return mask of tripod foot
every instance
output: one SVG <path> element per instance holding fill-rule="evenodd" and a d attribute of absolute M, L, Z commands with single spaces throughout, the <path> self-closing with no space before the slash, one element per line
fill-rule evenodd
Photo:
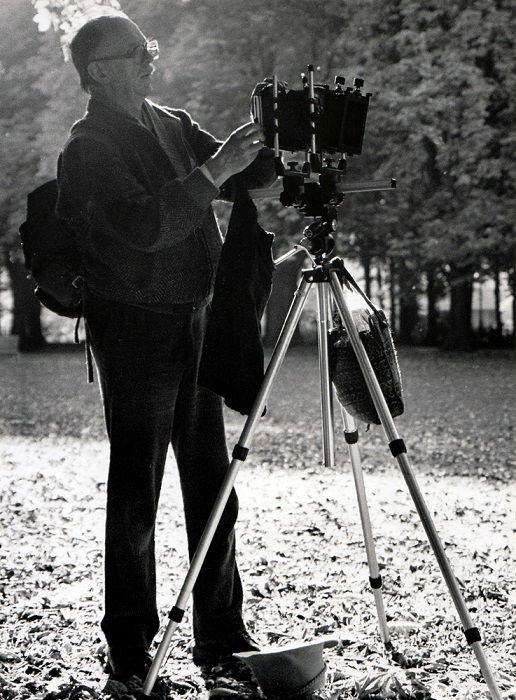
<path fill-rule="evenodd" d="M 384 644 L 388 644 L 390 637 L 385 613 L 382 589 L 382 578 L 379 571 L 371 522 L 370 518 L 358 444 L 359 434 L 355 422 L 350 414 L 341 406 L 341 414 L 344 425 L 344 437 L 347 444 L 351 462 L 361 521 L 369 569 L 369 583 L 374 596 L 378 619 L 379 630 L 381 639 Z"/>
<path fill-rule="evenodd" d="M 174 633 L 180 621 L 176 619 L 170 619 L 164 635 L 156 654 L 151 666 L 147 674 L 143 687 L 143 696 L 150 697 L 158 676 L 159 671 L 165 659 L 167 652 L 169 646 Z M 173 611 L 182 612 L 177 608 L 173 608 Z M 175 615 L 175 617 L 179 617 L 179 615 Z"/>

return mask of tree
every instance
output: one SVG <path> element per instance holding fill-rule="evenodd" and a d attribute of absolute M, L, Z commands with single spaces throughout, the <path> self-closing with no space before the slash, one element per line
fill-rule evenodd
<path fill-rule="evenodd" d="M 11 0 L 1 6 L 0 18 L 4 27 L 9 26 L 10 32 L 4 32 L 0 45 L 1 72 L 0 77 L 3 99 L 0 108 L 0 126 L 6 137 L 0 143 L 2 170 L 0 192 L 0 245 L 2 252 L 2 263 L 8 272 L 14 299 L 14 310 L 12 332 L 20 336 L 20 348 L 25 349 L 34 349 L 44 344 L 37 311 L 39 304 L 31 293 L 31 285 L 27 280 L 17 234 L 18 227 L 23 219 L 25 186 L 36 175 L 39 164 L 39 156 L 36 144 L 37 134 L 34 129 L 33 117 L 42 107 L 44 99 L 37 86 L 39 69 L 35 57 L 41 46 L 41 42 L 31 22 L 31 8 L 29 4 L 19 4 Z M 20 83 L 24 89 L 20 92 Z M 17 41 L 12 41 L 14 35 Z"/>
<path fill-rule="evenodd" d="M 373 269 L 389 269 L 393 313 L 399 308 L 400 329 L 407 338 L 417 317 L 418 291 L 426 289 L 431 317 L 427 330 L 432 338 L 437 300 L 443 290 L 451 294 L 453 315 L 467 322 L 461 337 L 468 337 L 471 275 L 480 270 L 494 276 L 512 271 L 510 202 L 514 192 L 514 141 L 510 95 L 514 93 L 513 48 L 508 0 L 460 2 L 445 5 L 411 0 L 344 2 L 340 0 L 235 2 L 228 0 L 157 0 L 147 3 L 130 0 L 104 0 L 106 5 L 120 7 L 139 22 L 147 34 L 159 37 L 162 49 L 154 99 L 186 108 L 220 138 L 249 117 L 249 94 L 255 82 L 274 71 L 294 87 L 300 86 L 298 73 L 309 60 L 318 66 L 317 82 L 330 82 L 333 74 L 345 74 L 349 85 L 353 75 L 366 75 L 366 89 L 373 92 L 362 156 L 349 162 L 349 179 L 398 177 L 400 187 L 395 193 L 351 195 L 340 209 L 338 251 L 363 263 L 368 287 Z M 14 243 L 26 191 L 53 175 L 56 157 L 70 123 L 81 114 L 85 102 L 70 64 L 63 64 L 59 44 L 97 3 L 93 0 L 34 0 L 41 34 L 30 20 L 30 5 L 5 0 L 0 15 L 10 30 L 0 43 L 2 93 L 8 96 L 0 109 L 0 122 L 12 140 L 3 142 L 2 213 L 0 236 L 5 250 L 17 255 Z M 286 245 L 303 226 L 301 217 L 291 227 L 279 204 L 260 209 L 266 226 L 277 231 L 278 246 Z M 7 41 L 12 34 L 20 38 L 13 49 Z M 448 345 L 457 345 L 457 334 L 448 337 Z"/>
<path fill-rule="evenodd" d="M 430 2 L 418 3 L 400 0 L 382 7 L 372 33 L 371 61 L 380 68 L 379 76 L 387 87 L 379 98 L 380 108 L 377 114 L 385 128 L 380 132 L 385 138 L 377 150 L 385 167 L 388 163 L 400 176 L 402 186 L 395 201 L 388 200 L 387 206 L 399 207 L 401 213 L 392 245 L 397 251 L 397 257 L 415 257 L 436 273 L 444 271 L 451 294 L 452 318 L 461 319 L 462 331 L 451 322 L 448 346 L 455 347 L 469 337 L 471 296 L 469 290 L 473 274 L 485 260 L 494 261 L 503 257 L 506 271 L 511 265 L 506 256 L 513 231 L 508 202 L 514 191 L 514 136 L 510 133 L 511 113 L 509 98 L 514 79 L 511 62 L 513 53 L 508 2 L 489 3 L 482 1 L 437 6 Z M 388 35 L 388 41 L 376 41 L 380 30 Z"/>

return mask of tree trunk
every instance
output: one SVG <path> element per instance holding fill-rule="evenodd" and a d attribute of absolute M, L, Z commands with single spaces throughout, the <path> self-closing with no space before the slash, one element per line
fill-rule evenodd
<path fill-rule="evenodd" d="M 513 331 L 513 343 L 516 344 L 516 284 L 513 283 L 512 294 L 513 303 L 512 306 L 512 311 Z M 516 278 L 516 273 L 513 273 L 513 279 Z"/>
<path fill-rule="evenodd" d="M 264 345 L 274 345 L 278 337 L 291 304 L 293 296 L 298 284 L 298 275 L 305 262 L 305 258 L 298 254 L 288 259 L 276 268 L 273 278 L 272 292 L 265 311 L 265 326 Z M 293 344 L 299 344 L 302 340 L 299 330 L 297 327 L 291 340 Z"/>
<path fill-rule="evenodd" d="M 399 328 L 398 339 L 401 344 L 414 344 L 414 333 L 417 327 L 419 314 L 419 310 L 417 296 L 417 283 L 412 272 L 402 268 L 399 278 Z"/>
<path fill-rule="evenodd" d="M 426 273 L 427 281 L 426 293 L 427 299 L 427 325 L 425 341 L 425 345 L 434 345 L 438 344 L 438 325 L 437 294 L 435 276 L 433 269 L 427 269 Z"/>
<path fill-rule="evenodd" d="M 478 330 L 481 336 L 482 336 L 485 329 L 484 320 L 484 310 L 483 287 L 484 279 L 481 277 L 478 281 L 478 296 L 477 294 L 478 302 Z M 473 282 L 472 289 L 472 296 L 473 298 L 475 288 Z"/>
<path fill-rule="evenodd" d="M 382 308 L 384 304 L 383 287 L 383 277 L 381 264 L 382 263 L 378 262 L 376 268 L 377 297 L 378 305 Z"/>
<path fill-rule="evenodd" d="M 362 255 L 360 260 L 364 271 L 364 284 L 365 288 L 364 290 L 366 295 L 370 298 L 371 296 L 371 259 L 369 255 Z"/>
<path fill-rule="evenodd" d="M 396 308 L 396 272 L 394 260 L 389 259 L 389 287 L 390 309 L 390 324 L 392 333 L 396 338 L 398 334 L 397 332 L 398 328 Z"/>
<path fill-rule="evenodd" d="M 501 314 L 501 303 L 500 280 L 500 274 L 497 268 L 494 273 L 494 281 L 495 285 L 494 289 L 495 299 L 495 328 L 496 340 L 499 345 L 502 342 L 503 334 L 503 326 Z"/>
<path fill-rule="evenodd" d="M 11 330 L 11 334 L 19 336 L 19 350 L 24 351 L 33 351 L 42 349 L 47 344 L 42 333 L 40 314 L 41 309 L 40 304 L 34 294 L 32 281 L 27 279 L 27 273 L 23 261 L 15 257 L 11 258 L 7 257 L 6 266 L 9 276 L 13 298 L 13 318 Z"/>
<path fill-rule="evenodd" d="M 450 279 L 450 308 L 447 333 L 442 347 L 447 350 L 472 350 L 472 332 L 471 321 L 473 278 L 471 271 L 459 268 L 452 271 Z"/>

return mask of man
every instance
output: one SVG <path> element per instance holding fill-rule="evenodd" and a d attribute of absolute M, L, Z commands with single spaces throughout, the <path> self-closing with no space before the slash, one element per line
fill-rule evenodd
<path fill-rule="evenodd" d="M 109 669 L 114 679 L 144 678 L 150 664 L 148 649 L 159 627 L 155 596 L 154 525 L 168 443 L 172 442 L 179 470 L 190 556 L 194 552 L 228 466 L 220 398 L 196 385 L 196 376 L 215 270 L 222 242 L 211 205 L 227 179 L 245 169 L 254 186 L 272 178 L 272 161 L 262 149 L 260 128 L 250 122 L 235 130 L 222 145 L 194 122 L 186 112 L 157 106 L 148 100 L 158 45 L 148 41 L 137 26 L 125 16 L 103 16 L 87 22 L 76 34 L 69 48 L 83 87 L 90 95 L 86 116 L 74 125 L 59 160 L 57 213 L 74 232 L 81 252 L 85 285 L 85 320 L 100 379 L 110 451 L 107 502 L 105 569 L 105 612 L 101 625 L 109 645 Z M 234 527 L 239 503 L 233 491 L 195 586 L 193 598 L 194 663 L 206 667 L 228 659 L 232 652 L 257 649 L 242 622 L 242 588 L 236 564 Z"/>

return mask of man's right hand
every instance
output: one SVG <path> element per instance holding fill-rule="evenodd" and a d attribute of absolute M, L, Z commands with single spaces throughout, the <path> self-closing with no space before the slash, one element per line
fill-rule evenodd
<path fill-rule="evenodd" d="M 264 135 L 261 127 L 251 121 L 234 130 L 215 154 L 205 163 L 215 183 L 219 187 L 230 177 L 246 168 L 254 159 L 259 151 L 263 148 Z"/>

